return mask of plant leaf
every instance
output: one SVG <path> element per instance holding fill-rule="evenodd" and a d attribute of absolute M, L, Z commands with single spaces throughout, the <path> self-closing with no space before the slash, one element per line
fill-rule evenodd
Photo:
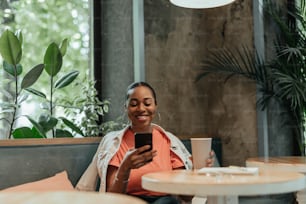
<path fill-rule="evenodd" d="M 6 60 L 9 64 L 16 65 L 20 62 L 22 55 L 22 51 L 21 44 L 17 37 L 14 34 L 14 33 L 8 30 L 4 31 L 4 32 L 0 38 L 0 52 L 5 62 Z"/>
<path fill-rule="evenodd" d="M 61 44 L 60 47 L 61 55 L 64 56 L 65 56 L 67 50 L 68 44 L 68 39 L 64 39 Z"/>
<path fill-rule="evenodd" d="M 37 80 L 40 76 L 44 68 L 44 64 L 39 64 L 34 67 L 27 73 L 26 74 L 23 79 L 21 85 L 21 89 L 24 89 L 29 87 L 33 85 Z"/>
<path fill-rule="evenodd" d="M 12 134 L 15 139 L 28 138 L 44 138 L 40 135 L 36 133 L 38 132 L 34 129 L 32 129 L 28 127 L 22 127 L 15 129 Z"/>
<path fill-rule="evenodd" d="M 47 132 L 52 129 L 57 125 L 58 121 L 56 118 L 52 117 L 47 114 L 43 114 L 41 115 L 40 115 L 38 123 L 39 123 L 44 130 L 46 132 Z"/>
<path fill-rule="evenodd" d="M 22 127 L 15 129 L 12 134 L 15 139 L 22 138 L 32 138 L 33 133 L 32 132 L 31 128 L 27 127 Z"/>
<path fill-rule="evenodd" d="M 53 77 L 54 76 L 59 72 L 62 66 L 62 55 L 57 44 L 53 43 L 51 43 L 48 47 L 45 53 L 44 57 L 44 61 L 45 69 L 48 74 Z"/>
<path fill-rule="evenodd" d="M 103 105 L 103 111 L 106 113 L 110 112 L 109 111 L 109 105 Z"/>
<path fill-rule="evenodd" d="M 3 67 L 6 72 L 12 76 L 15 77 L 19 76 L 22 72 L 23 68 L 22 70 L 22 65 L 18 64 L 16 66 L 8 63 L 9 62 L 3 61 Z"/>
<path fill-rule="evenodd" d="M 15 33 L 15 35 L 18 39 L 21 45 L 23 44 L 23 36 L 21 30 L 17 30 Z"/>
<path fill-rule="evenodd" d="M 43 128 L 42 126 L 29 116 L 26 116 L 29 121 L 30 121 L 34 128 L 36 128 L 37 132 L 38 130 L 39 135 L 40 135 L 45 138 L 47 138 Z"/>
<path fill-rule="evenodd" d="M 29 95 L 28 93 L 22 93 L 24 94 L 20 94 L 17 101 L 18 101 L 17 104 L 21 104 L 22 103 L 28 99 Z"/>
<path fill-rule="evenodd" d="M 55 88 L 59 89 L 67 86 L 73 82 L 77 77 L 79 73 L 79 71 L 71 71 L 71 72 L 65 75 L 58 80 L 55 84 Z"/>
<path fill-rule="evenodd" d="M 73 130 L 74 131 L 79 134 L 83 136 L 84 136 L 83 132 L 80 130 L 81 129 L 77 127 L 74 123 L 63 117 L 60 117 L 60 118 L 63 122 L 63 123 Z"/>
<path fill-rule="evenodd" d="M 56 129 L 55 133 L 55 137 L 57 138 L 68 137 L 73 137 L 72 133 L 68 132 L 70 131 L 60 129 Z"/>
<path fill-rule="evenodd" d="M 46 95 L 43 93 L 39 91 L 32 88 L 26 88 L 25 90 L 37 96 L 44 98 L 46 98 Z"/>
<path fill-rule="evenodd" d="M 32 131 L 34 134 L 34 138 L 47 138 L 43 136 L 39 133 L 39 132 L 35 127 L 32 127 Z"/>

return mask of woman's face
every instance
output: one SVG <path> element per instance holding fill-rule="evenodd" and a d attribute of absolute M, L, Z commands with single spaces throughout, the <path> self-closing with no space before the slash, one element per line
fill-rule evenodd
<path fill-rule="evenodd" d="M 129 96 L 126 106 L 128 116 L 132 124 L 132 130 L 135 132 L 146 132 L 150 131 L 150 126 L 155 114 L 157 106 L 155 103 L 155 100 L 151 91 L 148 87 L 144 86 L 138 86 L 128 92 Z"/>

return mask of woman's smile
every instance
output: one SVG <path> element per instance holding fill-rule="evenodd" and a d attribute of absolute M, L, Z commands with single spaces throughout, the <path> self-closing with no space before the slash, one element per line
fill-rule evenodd
<path fill-rule="evenodd" d="M 144 121 L 148 119 L 148 116 L 146 115 L 140 115 L 135 117 L 137 118 L 137 119 L 141 121 Z"/>

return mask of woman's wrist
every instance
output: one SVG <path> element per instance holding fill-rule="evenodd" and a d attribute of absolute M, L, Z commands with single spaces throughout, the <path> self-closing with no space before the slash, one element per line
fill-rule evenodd
<path fill-rule="evenodd" d="M 118 178 L 116 175 L 115 180 L 115 182 L 119 182 L 125 184 L 129 182 L 129 178 L 125 179 L 127 178 Z"/>
<path fill-rule="evenodd" d="M 127 183 L 129 182 L 130 170 L 124 170 L 123 168 L 119 168 L 119 169 L 116 175 L 115 176 L 115 182 Z"/>

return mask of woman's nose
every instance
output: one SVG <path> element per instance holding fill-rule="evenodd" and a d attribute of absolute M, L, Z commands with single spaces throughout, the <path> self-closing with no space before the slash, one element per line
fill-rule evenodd
<path fill-rule="evenodd" d="M 144 104 L 140 103 L 138 106 L 138 110 L 140 111 L 145 110 L 145 108 Z"/>

